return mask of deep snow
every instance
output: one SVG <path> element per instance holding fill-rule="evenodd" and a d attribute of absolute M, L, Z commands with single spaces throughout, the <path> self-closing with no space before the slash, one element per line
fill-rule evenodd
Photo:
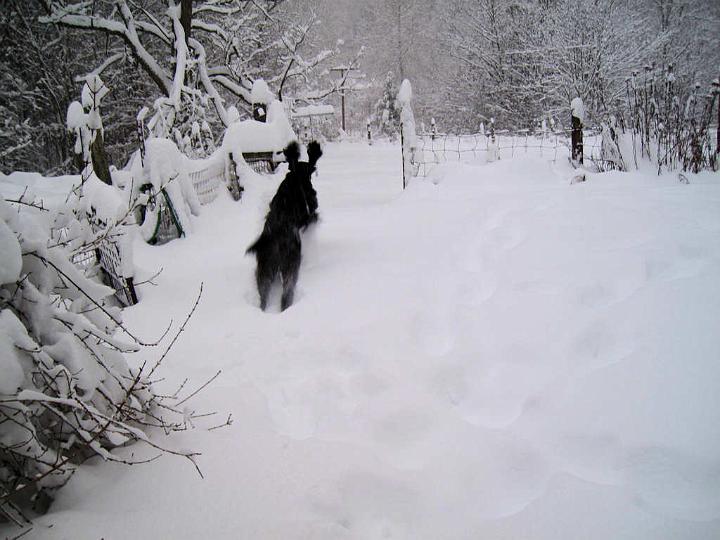
<path fill-rule="evenodd" d="M 168 456 L 154 463 L 130 468 L 97 462 L 81 468 L 30 536 L 52 539 L 118 538 L 487 539 L 714 539 L 720 537 L 720 180 L 717 174 L 693 175 L 688 186 L 674 178 L 613 173 L 589 176 L 587 183 L 569 185 L 569 168 L 534 157 L 483 164 L 449 164 L 402 192 L 401 162 L 397 145 L 327 144 L 316 181 L 322 222 L 307 238 L 295 305 L 284 313 L 259 311 L 253 280 L 254 260 L 243 253 L 259 231 L 267 204 L 281 177 L 252 177 L 239 204 L 222 195 L 196 218 L 192 236 L 158 247 L 135 243 L 135 262 L 148 273 L 164 268 L 155 285 L 141 287 L 142 302 L 124 311 L 127 324 L 149 339 L 160 334 L 170 318 L 181 322 L 204 281 L 204 294 L 196 316 L 164 365 L 165 385 L 170 391 L 188 375 L 196 386 L 222 368 L 222 376 L 193 400 L 194 409 L 219 412 L 193 430 L 163 440 L 164 444 L 201 451 L 202 480 L 188 462 Z M 231 411 L 233 426 L 206 432 Z M 119 453 L 149 456 L 153 452 L 136 445 Z"/>

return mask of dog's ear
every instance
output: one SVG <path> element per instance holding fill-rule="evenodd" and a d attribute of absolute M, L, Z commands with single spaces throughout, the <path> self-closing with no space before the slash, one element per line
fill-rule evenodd
<path fill-rule="evenodd" d="M 295 165 L 298 161 L 300 156 L 300 149 L 297 141 L 293 141 L 285 148 L 283 152 L 291 170 L 295 169 Z"/>
<path fill-rule="evenodd" d="M 313 141 L 308 144 L 307 150 L 308 158 L 308 162 L 311 168 L 314 168 L 317 162 L 323 153 L 319 143 L 317 141 Z"/>

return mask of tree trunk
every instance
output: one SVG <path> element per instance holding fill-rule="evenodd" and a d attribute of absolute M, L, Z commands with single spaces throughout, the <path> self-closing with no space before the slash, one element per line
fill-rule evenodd
<path fill-rule="evenodd" d="M 186 45 L 189 40 L 191 35 L 192 13 L 192 0 L 181 0 L 181 5 L 180 22 L 184 30 Z"/>
<path fill-rule="evenodd" d="M 109 169 L 109 164 L 106 151 L 105 151 L 103 138 L 101 132 L 98 132 L 90 148 L 93 170 L 98 178 L 105 183 L 109 185 L 112 185 L 111 175 Z"/>

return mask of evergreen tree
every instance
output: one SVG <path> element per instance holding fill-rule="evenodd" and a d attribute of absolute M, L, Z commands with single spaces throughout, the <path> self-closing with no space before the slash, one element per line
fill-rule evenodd
<path fill-rule="evenodd" d="M 375 107 L 375 122 L 378 130 L 381 134 L 395 139 L 398 133 L 400 124 L 400 113 L 396 103 L 397 89 L 392 72 L 388 72 L 383 87 L 383 92 Z"/>

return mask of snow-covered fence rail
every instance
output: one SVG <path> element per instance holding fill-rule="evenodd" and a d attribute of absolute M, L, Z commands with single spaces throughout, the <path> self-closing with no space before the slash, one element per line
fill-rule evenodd
<path fill-rule="evenodd" d="M 202 167 L 189 173 L 190 179 L 201 204 L 206 205 L 213 201 L 217 198 L 220 186 L 226 181 L 226 166 L 224 161 L 216 160 Z"/>
<path fill-rule="evenodd" d="M 495 130 L 497 131 L 462 135 L 437 133 L 417 133 L 417 146 L 413 156 L 413 164 L 418 176 L 424 177 L 437 165 L 450 161 L 472 161 L 483 158 L 488 162 L 500 159 L 507 159 L 522 155 L 533 154 L 553 162 L 559 159 L 567 159 L 570 151 L 570 131 L 532 133 L 529 129 L 514 132 Z M 584 133 L 584 159 L 595 163 L 604 161 L 601 155 L 601 139 L 598 132 L 587 129 Z"/>

